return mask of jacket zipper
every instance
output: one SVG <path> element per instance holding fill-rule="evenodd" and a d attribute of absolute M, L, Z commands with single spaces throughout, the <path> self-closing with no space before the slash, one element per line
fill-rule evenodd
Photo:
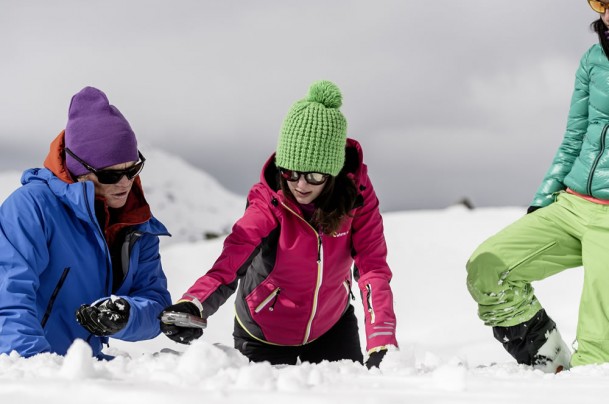
<path fill-rule="evenodd" d="M 279 293 L 280 295 L 281 289 L 278 287 L 258 305 L 255 309 L 255 313 L 258 313 L 267 305 L 274 299 L 273 304 L 269 307 L 269 311 L 273 311 L 275 303 L 276 303 Z"/>
<path fill-rule="evenodd" d="M 52 293 L 44 315 L 41 322 L 42 327 L 44 328 L 50 316 L 54 303 L 59 292 L 63 285 L 68 274 L 70 270 L 70 267 L 66 267 L 63 271 L 61 276 L 55 288 Z"/>
<path fill-rule="evenodd" d="M 313 306 L 310 318 L 308 322 L 305 334 L 303 341 L 303 345 L 307 343 L 310 336 L 310 334 L 312 323 L 316 314 L 318 303 L 319 291 L 321 287 L 323 276 L 323 258 L 322 239 L 320 234 L 318 232 L 318 257 L 317 261 L 318 267 L 318 272 L 316 285 L 314 295 Z"/>
<path fill-rule="evenodd" d="M 368 312 L 370 313 L 371 319 L 371 324 L 375 324 L 375 315 L 373 306 L 372 301 L 372 289 L 371 284 L 366 284 L 367 296 Z"/>
<path fill-rule="evenodd" d="M 83 182 L 83 192 L 88 214 L 92 222 L 95 226 L 105 246 L 106 260 L 106 277 L 105 290 L 108 295 L 112 294 L 111 286 L 108 285 L 112 276 L 111 270 L 109 262 L 110 258 L 107 243 L 105 237 L 95 217 L 91 212 L 91 207 L 88 200 L 87 189 L 87 182 Z"/>
<path fill-rule="evenodd" d="M 282 204 L 287 210 L 291 212 L 295 215 L 308 225 L 315 233 L 317 237 L 318 246 L 317 257 L 317 276 L 316 285 L 313 297 L 313 304 L 311 314 L 306 327 L 305 332 L 304 338 L 302 343 L 303 345 L 307 343 L 310 336 L 310 334 L 312 323 L 316 314 L 318 302 L 319 291 L 321 287 L 322 283 L 323 275 L 323 254 L 322 241 L 321 234 L 308 222 L 284 203 L 282 201 Z"/>
<path fill-rule="evenodd" d="M 607 129 L 609 128 L 609 124 L 606 124 L 603 128 L 601 135 L 601 140 L 600 138 L 601 143 L 600 150 L 593 163 L 591 167 L 590 173 L 587 186 L 587 191 L 588 195 L 592 196 L 592 182 L 595 170 L 604 151 L 605 147 L 606 139 L 605 140 Z"/>

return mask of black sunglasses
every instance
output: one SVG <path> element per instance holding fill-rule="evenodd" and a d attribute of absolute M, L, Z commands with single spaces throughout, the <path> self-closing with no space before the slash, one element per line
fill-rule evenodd
<path fill-rule="evenodd" d="M 325 174 L 317 172 L 302 172 L 280 168 L 279 169 L 280 173 L 282 177 L 286 180 L 291 182 L 295 182 L 299 180 L 301 176 L 304 176 L 305 181 L 311 185 L 321 185 L 325 183 L 329 176 L 329 174 Z"/>
<path fill-rule="evenodd" d="M 95 174 L 98 180 L 102 184 L 117 184 L 125 175 L 130 180 L 131 180 L 142 172 L 146 159 L 138 149 L 139 162 L 132 166 L 122 170 L 98 170 L 88 164 L 76 155 L 68 148 L 64 148 L 65 152 L 67 153 L 86 168 L 90 172 Z"/>

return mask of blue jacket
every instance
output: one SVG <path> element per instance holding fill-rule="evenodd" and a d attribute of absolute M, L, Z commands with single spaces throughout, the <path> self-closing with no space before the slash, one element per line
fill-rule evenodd
<path fill-rule="evenodd" d="M 88 304 L 112 294 L 112 262 L 107 244 L 95 214 L 94 203 L 94 184 L 88 181 L 84 182 L 68 183 L 59 178 L 47 168 L 25 170 L 22 179 L 22 186 L 9 196 L 0 207 L 0 353 L 9 353 L 14 350 L 23 356 L 29 356 L 44 352 L 51 352 L 63 355 L 75 339 L 79 338 L 89 342 L 95 356 L 101 356 L 102 342 L 107 342 L 107 338 L 92 335 L 76 322 L 75 313 L 81 304 Z M 160 260 L 158 235 L 168 235 L 166 228 L 152 216 L 147 222 L 131 227 L 125 239 L 122 256 L 124 280 L 114 294 L 127 300 L 132 305 L 127 326 L 111 337 L 128 341 L 154 338 L 160 331 L 157 316 L 171 301 Z"/>

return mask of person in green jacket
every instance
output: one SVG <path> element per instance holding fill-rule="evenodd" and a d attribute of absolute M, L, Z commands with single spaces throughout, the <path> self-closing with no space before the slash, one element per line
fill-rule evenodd
<path fill-rule="evenodd" d="M 599 43 L 595 44 L 583 55 L 578 69 L 564 138 L 525 216 L 482 243 L 475 251 L 467 263 L 467 288 L 478 305 L 478 314 L 486 325 L 493 327 L 494 336 L 518 362 L 548 372 L 556 372 L 573 366 L 609 362 L 609 58 L 609 1 L 588 0 L 589 4 L 601 17 L 590 25 L 598 33 Z M 549 317 L 536 297 L 531 282 L 545 279 L 566 269 L 584 266 L 584 284 L 580 302 L 576 341 L 572 355 L 560 335 L 553 320 Z"/>

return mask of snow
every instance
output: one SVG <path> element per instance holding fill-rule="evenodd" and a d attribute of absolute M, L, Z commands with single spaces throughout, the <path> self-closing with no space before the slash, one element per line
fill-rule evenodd
<path fill-rule="evenodd" d="M 371 370 L 350 362 L 272 366 L 266 363 L 252 364 L 232 348 L 233 307 L 232 298 L 210 319 L 204 337 L 189 346 L 182 346 L 161 335 L 153 340 L 134 343 L 112 340 L 106 352 L 118 356 L 111 362 L 93 360 L 88 345 L 77 340 L 64 358 L 48 353 L 25 359 L 15 354 L 0 356 L 0 402 L 25 404 L 116 403 L 142 404 L 176 402 L 193 402 L 230 404 L 279 402 L 302 403 L 490 403 L 546 403 L 598 402 L 609 393 L 609 364 L 579 367 L 553 375 L 516 364 L 477 317 L 476 307 L 465 287 L 465 262 L 480 242 L 524 214 L 524 207 L 489 208 L 470 210 L 456 206 L 442 210 L 384 213 L 384 217 L 389 253 L 388 259 L 394 273 L 392 284 L 398 321 L 397 334 L 401 349 L 388 352 L 380 368 Z M 198 226 L 196 232 L 228 229 L 238 213 L 227 201 L 239 201 L 242 211 L 244 198 L 230 195 L 204 173 L 194 171 L 172 156 L 150 149 L 143 182 L 154 212 L 161 200 L 151 196 L 171 193 L 159 217 L 170 228 L 184 229 L 180 240 L 162 244 L 161 255 L 174 300 L 214 262 L 222 247 L 222 237 L 208 241 L 193 235 L 195 241 L 188 242 L 188 219 Z M 579 267 L 535 284 L 537 296 L 557 325 L 569 347 L 575 336 L 578 304 L 582 281 L 582 271 Z M 0 174 L 0 199 L 5 197 L 19 184 L 14 173 Z M 149 170 L 155 159 L 163 159 L 166 172 Z M 357 295 L 356 312 L 361 323 L 361 302 Z M 181 176 L 192 180 L 179 183 Z M 212 226 L 204 228 L 208 217 Z"/>

